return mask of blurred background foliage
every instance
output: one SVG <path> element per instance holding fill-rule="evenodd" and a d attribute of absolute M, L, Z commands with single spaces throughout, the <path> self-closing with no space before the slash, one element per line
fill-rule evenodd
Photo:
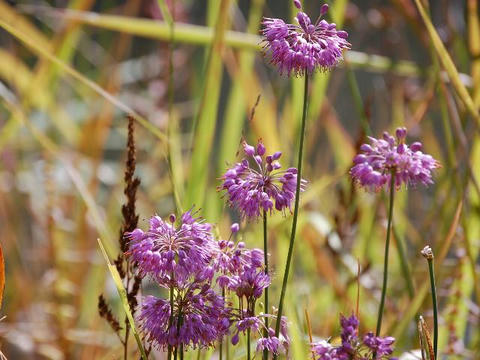
<path fill-rule="evenodd" d="M 226 165 L 235 161 L 242 136 L 251 143 L 262 137 L 270 152 L 283 151 L 283 166 L 293 165 L 301 112 L 302 80 L 280 76 L 262 59 L 259 32 L 262 15 L 291 19 L 294 13 L 290 0 L 166 0 L 173 22 L 165 21 L 156 0 L 0 1 L 0 240 L 6 259 L 6 286 L 0 331 L 3 352 L 11 359 L 109 359 L 121 357 L 121 345 L 97 313 L 97 296 L 103 291 L 116 308 L 121 306 L 96 240 L 101 237 L 111 258 L 116 257 L 122 205 L 127 113 L 136 115 L 137 175 L 142 179 L 137 204 L 142 228 L 154 212 L 162 216 L 196 205 L 208 221 L 214 223 L 219 234 L 227 237 L 231 221 L 239 221 L 237 214 L 226 208 L 216 188 Z M 414 315 L 422 314 L 431 325 L 432 315 L 426 262 L 418 252 L 429 243 L 435 250 L 440 312 L 440 350 L 450 358 L 480 359 L 479 303 L 480 153 L 478 128 L 480 97 L 480 43 L 479 12 L 477 0 L 389 0 L 333 0 L 328 17 L 349 32 L 352 46 L 343 65 L 329 74 L 317 72 L 312 83 L 308 121 L 305 178 L 310 182 L 303 196 L 299 232 L 286 307 L 293 340 L 291 354 L 293 359 L 308 359 L 308 342 L 305 309 L 309 312 L 314 338 L 338 334 L 338 312 L 351 313 L 359 300 L 359 315 L 364 329 L 374 329 L 380 289 L 386 219 L 385 196 L 356 190 L 347 174 L 354 154 L 367 135 L 406 126 L 411 140 L 422 140 L 426 150 L 443 163 L 433 187 L 400 190 L 394 216 L 395 240 L 392 251 L 384 330 L 398 339 L 398 355 L 419 347 Z M 270 222 L 270 246 L 274 273 L 271 298 L 277 299 L 288 241 L 291 216 L 274 216 Z M 243 224 L 242 236 L 249 246 L 261 246 L 261 223 Z M 321 1 L 305 0 L 303 5 L 311 16 L 319 12 Z M 212 352 L 193 353 L 190 358 L 216 358 Z M 402 264 L 397 253 L 405 251 L 409 264 Z M 425 20 L 431 19 L 433 32 L 426 31 Z M 145 281 L 143 292 L 155 291 Z M 423 20 L 418 10 L 420 2 L 425 11 Z M 260 95 L 254 117 L 249 116 Z M 410 269 L 412 282 L 404 275 Z M 445 49 L 453 61 L 446 61 Z"/>

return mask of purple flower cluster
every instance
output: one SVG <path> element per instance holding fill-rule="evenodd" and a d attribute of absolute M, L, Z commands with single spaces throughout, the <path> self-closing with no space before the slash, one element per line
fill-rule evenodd
<path fill-rule="evenodd" d="M 278 67 L 280 73 L 299 75 L 312 74 L 316 69 L 327 70 L 335 66 L 343 59 L 342 55 L 342 51 L 351 47 L 350 43 L 346 40 L 348 36 L 347 32 L 336 30 L 336 24 L 328 22 L 321 17 L 328 11 L 328 5 L 324 4 L 321 8 L 320 15 L 314 24 L 308 15 L 301 11 L 298 12 L 296 19 L 299 25 L 287 24 L 282 20 L 275 18 L 264 18 L 263 23 L 264 28 L 262 32 L 265 44 L 264 48 L 271 53 L 271 63 Z M 299 10 L 303 9 L 299 0 L 295 0 L 294 3 Z"/>
<path fill-rule="evenodd" d="M 217 279 L 217 283 L 223 288 L 227 288 L 230 290 L 235 290 L 233 283 L 237 283 L 246 271 L 244 269 L 258 269 L 263 266 L 264 254 L 262 250 L 258 249 L 248 249 L 245 247 L 245 243 L 241 242 L 236 243 L 230 240 L 219 240 L 217 243 L 218 249 L 215 264 L 215 268 L 220 274 Z"/>
<path fill-rule="evenodd" d="M 172 300 L 148 296 L 144 297 L 137 319 L 147 340 L 158 348 L 172 347 L 177 348 L 181 345 L 187 348 L 201 348 L 211 346 L 230 332 L 230 328 L 234 328 L 232 342 L 238 342 L 239 333 L 250 329 L 260 334 L 265 325 L 261 318 L 272 315 L 255 315 L 255 303 L 270 283 L 270 278 L 264 269 L 264 252 L 259 249 L 247 249 L 244 243 L 227 240 L 216 240 L 211 231 L 211 225 L 194 216 L 193 211 L 188 211 L 178 220 L 172 214 L 167 222 L 158 216 L 151 217 L 149 230 L 144 232 L 138 228 L 129 234 L 130 248 L 128 253 L 137 264 L 141 275 L 151 277 L 162 287 L 170 290 L 173 295 Z M 284 349 L 289 338 L 285 335 L 282 342 L 273 336 L 261 339 L 259 349 L 263 346 L 276 353 Z M 235 308 L 225 300 L 226 291 L 233 294 L 246 303 L 248 307 Z M 232 224 L 232 234 L 239 230 L 238 224 Z M 219 289 L 215 289 L 214 284 L 219 284 Z M 274 329 L 269 329 L 271 336 Z M 217 291 L 222 289 L 222 295 Z"/>
<path fill-rule="evenodd" d="M 343 360 L 356 359 L 360 360 L 381 359 L 387 359 L 394 360 L 395 358 L 389 357 L 393 352 L 393 344 L 395 340 L 393 337 L 376 337 L 370 332 L 363 337 L 363 341 L 360 340 L 358 333 L 359 322 L 357 318 L 353 315 L 347 318 L 342 315 L 340 319 L 341 331 L 341 339 L 342 343 L 338 346 L 334 346 L 328 342 L 323 340 L 312 344 L 312 350 L 315 355 L 315 360 Z"/>
<path fill-rule="evenodd" d="M 229 332 L 230 320 L 229 310 L 223 298 L 212 289 L 211 284 L 215 274 L 214 263 L 216 256 L 217 243 L 211 231 L 211 225 L 194 216 L 191 210 L 183 214 L 177 227 L 175 215 L 170 215 L 168 223 L 158 216 L 151 217 L 149 230 L 144 232 L 138 228 L 129 234 L 130 242 L 129 256 L 136 262 L 141 275 L 149 275 L 163 288 L 174 289 L 173 308 L 169 300 L 148 296 L 144 298 L 138 318 L 141 328 L 148 340 L 157 347 L 164 348 L 168 346 L 177 347 L 181 344 L 195 348 L 209 346 Z"/>
<path fill-rule="evenodd" d="M 226 191 L 230 205 L 238 209 L 243 217 L 250 218 L 258 217 L 262 214 L 262 210 L 272 212 L 274 205 L 276 210 L 280 211 L 284 211 L 291 208 L 291 205 L 295 198 L 295 194 L 297 178 L 297 168 L 289 168 L 285 171 L 281 171 L 281 166 L 278 161 L 281 156 L 281 152 L 276 152 L 270 155 L 266 155 L 266 150 L 264 145 L 260 140 L 255 148 L 244 141 L 243 146 L 246 157 L 241 162 L 237 163 L 222 176 L 223 183 L 220 188 Z M 302 179 L 302 190 L 307 182 Z"/>
<path fill-rule="evenodd" d="M 382 139 L 377 139 L 369 136 L 370 144 L 363 144 L 360 148 L 362 153 L 355 156 L 354 161 L 354 166 L 351 168 L 350 173 L 355 182 L 366 188 L 377 191 L 390 184 L 392 173 L 394 174 L 396 189 L 400 188 L 403 183 L 406 186 L 420 184 L 428 185 L 433 183 L 432 176 L 432 172 L 441 165 L 431 156 L 422 152 L 422 145 L 419 141 L 409 145 L 405 144 L 405 140 L 407 132 L 406 128 L 397 128 L 396 133 L 396 138 L 385 131 Z"/>
<path fill-rule="evenodd" d="M 286 326 L 286 319 L 284 318 L 281 323 L 282 331 L 282 340 L 275 336 L 275 332 L 273 328 L 266 329 L 264 319 L 266 317 L 275 319 L 275 316 L 267 314 L 256 315 L 255 310 L 255 306 L 256 302 L 262 295 L 264 291 L 270 284 L 270 276 L 265 273 L 264 264 L 264 254 L 262 250 L 258 249 L 247 249 L 242 241 L 237 243 L 230 240 L 220 240 L 218 243 L 218 250 L 215 263 L 215 268 L 220 274 L 217 278 L 217 283 L 224 289 L 237 296 L 241 305 L 239 309 L 231 309 L 230 314 L 235 330 L 231 340 L 234 345 L 238 343 L 239 339 L 240 333 L 245 333 L 248 328 L 251 332 L 260 336 L 257 342 L 257 352 L 266 349 L 275 354 L 286 351 L 289 343 Z M 264 337 L 264 329 L 269 336 Z"/>
<path fill-rule="evenodd" d="M 381 359 L 388 356 L 392 354 L 393 350 L 392 348 L 394 341 L 395 343 L 395 338 L 391 337 L 386 337 L 384 338 L 375 336 L 371 331 L 364 336 L 363 341 L 366 347 L 368 347 L 372 352 L 376 354 L 376 359 Z"/>
<path fill-rule="evenodd" d="M 182 344 L 194 347 L 208 347 L 227 333 L 230 325 L 228 310 L 225 306 L 224 299 L 213 291 L 208 284 L 194 283 L 186 289 L 175 296 L 174 303 L 174 315 L 170 323 L 171 306 L 168 300 L 149 296 L 144 298 L 139 317 L 141 328 L 146 335 L 148 340 L 159 347 L 163 348 L 168 345 L 176 347 Z"/>
<path fill-rule="evenodd" d="M 150 220 L 150 226 L 148 231 L 144 232 L 140 229 L 136 229 L 128 235 L 130 239 L 129 254 L 143 275 L 149 275 L 157 281 L 159 285 L 169 288 L 173 285 L 183 284 L 189 281 L 192 274 L 199 278 L 210 278 L 213 274 L 209 266 L 216 243 L 211 232 L 211 225 L 203 222 L 200 218 L 195 218 L 191 210 L 182 215 L 179 226 L 175 226 L 176 218 L 172 214 L 167 222 L 158 216 L 153 216 Z"/>

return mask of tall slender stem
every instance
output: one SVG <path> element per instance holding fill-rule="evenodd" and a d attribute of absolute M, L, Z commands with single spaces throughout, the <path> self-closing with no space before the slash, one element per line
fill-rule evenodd
<path fill-rule="evenodd" d="M 433 306 L 434 322 L 434 340 L 433 338 L 434 345 L 433 343 L 434 351 L 434 358 L 437 359 L 438 337 L 438 309 L 437 302 L 436 289 L 434 272 L 433 255 L 432 258 L 428 260 L 430 278 L 432 297 Z"/>
<path fill-rule="evenodd" d="M 308 91 L 309 77 L 307 73 L 305 76 L 303 110 L 301 126 L 300 140 L 298 158 L 297 179 L 295 201 L 293 218 L 291 234 L 285 269 L 282 286 L 278 310 L 275 334 L 278 338 L 280 331 L 280 326 L 283 310 L 284 301 L 290 268 L 294 245 L 298 215 L 302 173 L 302 165 L 304 141 L 308 99 Z M 276 359 L 277 355 L 274 355 L 274 359 Z"/>
<path fill-rule="evenodd" d="M 124 347 L 124 360 L 127 360 L 128 358 L 128 345 L 129 333 L 130 327 L 128 322 L 128 318 L 126 318 L 125 323 L 125 330 Z M 127 288 L 128 290 L 128 286 L 127 284 Z"/>
<path fill-rule="evenodd" d="M 180 306 L 179 311 L 179 312 L 177 320 L 177 339 L 181 338 L 180 337 L 180 329 L 183 324 L 183 316 L 182 309 Z M 177 360 L 177 353 L 180 353 L 180 360 L 183 360 L 183 343 L 181 343 L 175 347 L 174 356 L 174 360 Z"/>
<path fill-rule="evenodd" d="M 250 327 L 248 327 L 247 330 L 247 360 L 251 360 L 251 356 L 250 349 L 251 345 L 250 344 L 250 336 L 251 330 L 250 332 Z"/>
<path fill-rule="evenodd" d="M 223 358 L 223 337 L 220 341 L 219 348 L 219 360 L 222 360 Z M 222 297 L 224 300 L 225 302 L 225 289 L 226 288 L 222 287 Z"/>
<path fill-rule="evenodd" d="M 173 322 L 174 302 L 174 292 L 173 285 L 171 285 L 170 290 L 170 314 L 168 328 L 170 332 L 170 327 L 171 327 Z M 172 347 L 173 346 L 169 345 L 168 346 L 167 360 L 171 360 L 172 352 Z"/>
<path fill-rule="evenodd" d="M 389 208 L 387 229 L 384 260 L 383 280 L 382 291 L 379 309 L 377 321 L 376 336 L 380 335 L 383 313 L 385 302 L 386 292 L 387 288 L 388 270 L 389 247 L 390 243 L 391 232 L 393 213 L 394 198 L 395 188 L 395 171 L 394 168 L 391 172 L 390 187 L 390 191 Z"/>
<path fill-rule="evenodd" d="M 268 276 L 269 273 L 268 256 L 267 221 L 267 211 L 263 209 L 263 227 L 264 249 L 264 254 L 265 272 Z M 264 295 L 265 301 L 265 314 L 269 313 L 269 298 L 268 287 L 266 287 Z M 268 337 L 268 329 L 269 325 L 267 316 L 265 316 L 265 322 L 264 337 Z M 263 355 L 263 360 L 268 360 L 268 350 L 264 348 Z"/>

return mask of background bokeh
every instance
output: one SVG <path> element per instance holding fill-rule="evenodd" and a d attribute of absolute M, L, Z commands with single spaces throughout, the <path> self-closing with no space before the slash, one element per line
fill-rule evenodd
<path fill-rule="evenodd" d="M 281 77 L 262 56 L 259 30 L 262 15 L 291 19 L 295 13 L 290 0 L 167 0 L 175 21 L 173 41 L 156 0 L 138 0 L 0 1 L 0 241 L 6 260 L 6 286 L 0 325 L 1 349 L 9 359 L 119 359 L 122 350 L 117 339 L 97 312 L 97 296 L 103 291 L 118 314 L 122 314 L 117 294 L 96 241 L 101 236 L 111 257 L 115 257 L 121 220 L 127 113 L 136 114 L 137 174 L 141 180 L 137 206 L 143 229 L 152 213 L 164 216 L 176 211 L 176 203 L 185 210 L 195 205 L 221 236 L 228 236 L 230 222 L 239 220 L 237 214 L 226 207 L 216 188 L 226 165 L 236 160 L 241 137 L 253 142 L 262 137 L 269 151 L 283 151 L 283 166 L 293 166 L 300 121 L 303 83 L 301 79 Z M 436 265 L 440 312 L 440 349 L 451 359 L 480 359 L 479 303 L 480 196 L 480 153 L 477 120 L 470 114 L 442 65 L 413 0 L 331 0 L 328 19 L 349 32 L 352 49 L 341 66 L 330 73 L 316 73 L 312 82 L 308 118 L 304 177 L 310 182 L 303 196 L 298 235 L 286 306 L 293 340 L 291 352 L 293 359 L 308 359 L 308 340 L 305 311 L 309 314 L 314 338 L 327 338 L 338 333 L 338 313 L 350 314 L 358 306 L 363 330 L 374 329 L 380 292 L 386 222 L 385 195 L 368 193 L 352 185 L 348 172 L 354 154 L 369 133 L 378 136 L 401 125 L 409 129 L 409 141 L 423 141 L 425 149 L 442 163 L 434 186 L 403 189 L 397 195 L 394 218 L 395 240 L 392 248 L 384 331 L 398 339 L 397 355 L 419 348 L 414 314 L 422 314 L 430 325 L 432 317 L 426 261 L 419 254 L 424 245 L 431 245 L 439 258 Z M 425 0 L 437 30 L 476 106 L 480 105 L 480 42 L 479 13 L 477 0 Z M 287 250 L 291 216 L 273 216 L 269 222 L 273 281 L 271 298 L 277 299 Z M 242 236 L 248 245 L 261 246 L 262 223 L 242 223 Z M 414 287 L 411 293 L 398 254 L 399 242 L 406 251 Z M 321 1 L 303 0 L 305 10 L 313 17 L 320 11 Z M 192 359 L 214 359 L 216 355 L 206 351 L 187 355 Z M 143 293 L 158 291 L 145 280 Z M 249 115 L 260 94 L 254 117 Z"/>

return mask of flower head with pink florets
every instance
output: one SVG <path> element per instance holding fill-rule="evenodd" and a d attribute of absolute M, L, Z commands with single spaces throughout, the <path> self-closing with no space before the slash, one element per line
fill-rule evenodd
<path fill-rule="evenodd" d="M 328 10 L 328 5 L 324 4 L 321 8 L 319 18 L 314 23 L 305 12 L 299 11 L 296 17 L 298 25 L 288 24 L 277 18 L 264 18 L 262 32 L 265 52 L 270 54 L 271 58 L 270 62 L 277 67 L 282 74 L 301 76 L 312 73 L 319 69 L 325 71 L 335 67 L 343 58 L 343 50 L 352 47 L 347 40 L 348 35 L 346 31 L 336 30 L 336 23 L 329 23 L 322 18 Z M 297 9 L 302 10 L 301 1 L 293 0 Z"/>
<path fill-rule="evenodd" d="M 282 171 L 279 161 L 282 152 L 276 152 L 270 155 L 266 155 L 266 148 L 260 139 L 256 147 L 249 145 L 244 140 L 243 145 L 244 152 L 246 156 L 241 162 L 237 163 L 225 173 L 222 177 L 223 182 L 220 189 L 225 190 L 230 205 L 238 210 L 244 218 L 256 218 L 262 215 L 263 211 L 272 212 L 274 208 L 279 211 L 284 211 L 291 208 L 292 203 L 295 198 L 295 194 L 297 179 L 297 168 L 290 168 Z M 303 190 L 307 182 L 303 178 L 301 186 Z"/>
<path fill-rule="evenodd" d="M 419 183 L 429 185 L 433 183 L 432 172 L 440 166 L 439 162 L 429 155 L 422 152 L 422 144 L 419 142 L 415 142 L 410 145 L 405 144 L 407 132 L 406 128 L 397 128 L 395 137 L 386 132 L 380 140 L 369 136 L 370 144 L 362 144 L 360 148 L 361 153 L 355 156 L 354 161 L 354 166 L 351 168 L 350 173 L 354 181 L 365 188 L 376 191 L 390 184 L 392 174 L 394 174 L 396 189 L 400 188 L 403 183 L 406 186 L 413 186 Z"/>

